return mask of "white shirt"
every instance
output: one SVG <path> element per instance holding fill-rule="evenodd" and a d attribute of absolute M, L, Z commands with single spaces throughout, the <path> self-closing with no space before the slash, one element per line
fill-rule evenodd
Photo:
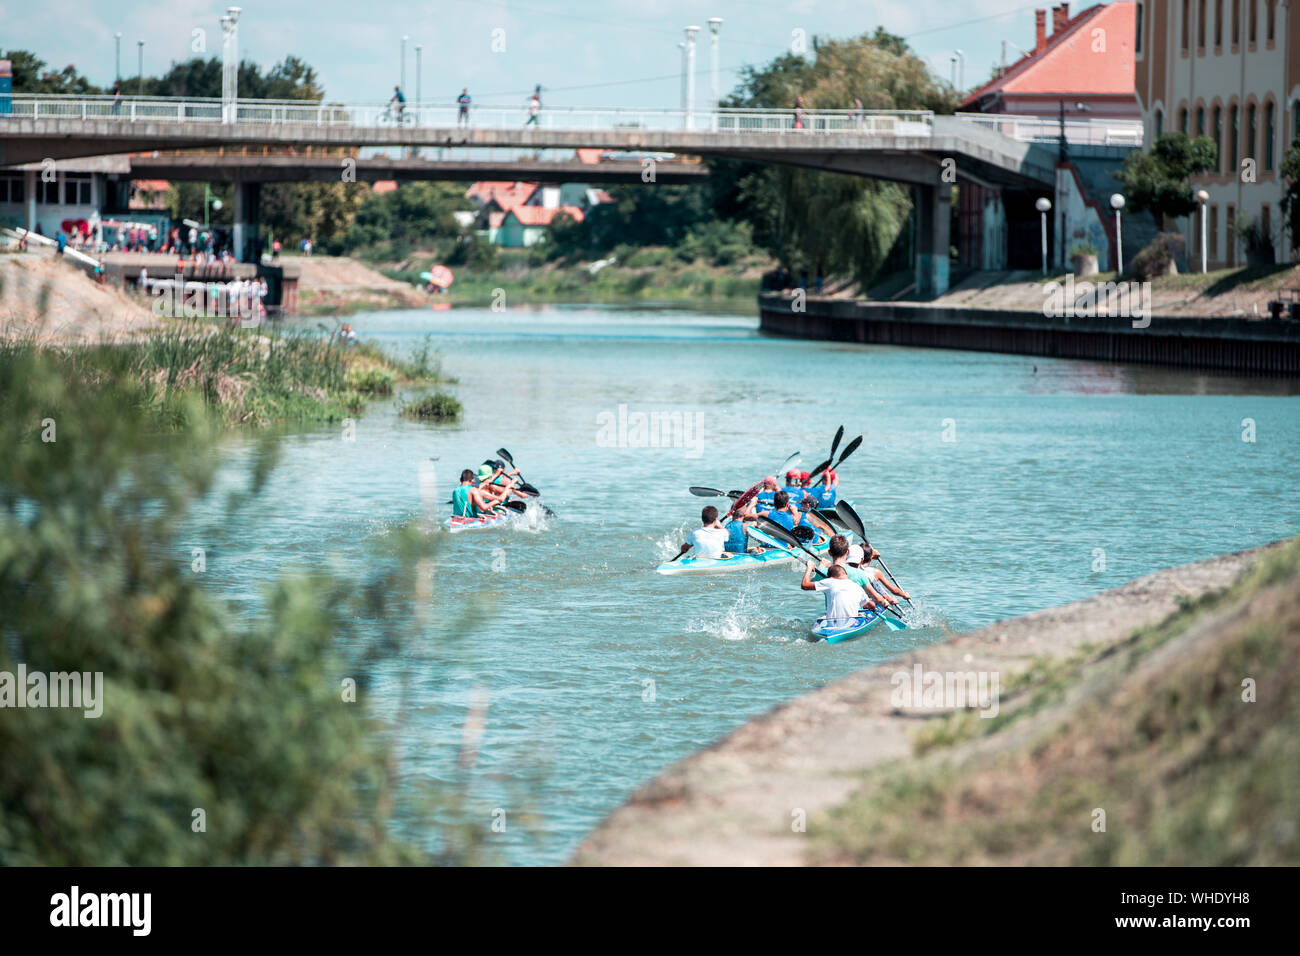
<path fill-rule="evenodd" d="M 859 615 L 862 603 L 866 600 L 866 592 L 857 584 L 847 579 L 827 578 L 814 582 L 815 590 L 825 592 L 826 606 L 825 617 L 830 621 L 841 621 L 854 618 Z"/>
<path fill-rule="evenodd" d="M 692 556 L 699 558 L 720 558 L 724 551 L 724 546 L 728 536 L 725 530 L 701 527 L 691 533 L 688 540 L 692 547 Z"/>

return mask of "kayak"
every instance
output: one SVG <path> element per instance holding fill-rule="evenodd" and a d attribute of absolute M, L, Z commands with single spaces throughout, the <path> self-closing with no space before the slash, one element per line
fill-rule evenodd
<path fill-rule="evenodd" d="M 657 573 L 669 575 L 696 572 L 719 572 L 745 570 L 761 567 L 786 565 L 802 558 L 807 560 L 807 555 L 797 549 L 792 556 L 791 549 L 757 528 L 746 528 L 750 543 L 763 549 L 756 553 L 735 554 L 724 558 L 708 558 L 686 557 L 661 564 L 656 568 Z M 828 551 L 828 542 L 817 545 L 809 545 L 810 549 L 821 557 Z"/>
<path fill-rule="evenodd" d="M 507 523 L 518 516 L 519 512 L 507 510 L 506 511 L 475 517 L 458 516 L 454 515 L 447 518 L 443 524 L 450 533 L 483 529 L 501 525 Z"/>
<path fill-rule="evenodd" d="M 824 617 L 818 619 L 811 630 L 814 637 L 825 639 L 829 645 L 853 640 L 865 634 L 881 621 L 883 614 L 874 610 L 865 610 L 859 617 L 828 623 Z"/>

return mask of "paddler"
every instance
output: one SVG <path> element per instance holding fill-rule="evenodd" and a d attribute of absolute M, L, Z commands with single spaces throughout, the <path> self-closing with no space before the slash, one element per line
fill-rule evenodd
<path fill-rule="evenodd" d="M 503 479 L 504 469 L 496 466 L 501 463 L 486 462 L 479 466 L 475 480 L 477 489 L 484 498 L 494 506 L 499 504 L 509 497 L 513 489 L 513 483 L 508 479 Z"/>
<path fill-rule="evenodd" d="M 693 549 L 693 557 L 698 558 L 712 559 L 732 557 L 725 549 L 728 538 L 728 530 L 720 523 L 718 509 L 713 505 L 703 507 L 701 514 L 702 525 L 688 536 L 688 541 L 681 546 L 680 554 Z"/>
<path fill-rule="evenodd" d="M 827 469 L 824 482 L 811 489 L 806 489 L 806 494 L 814 499 L 818 508 L 834 508 L 837 499 L 838 489 L 838 476 L 834 469 Z"/>
<path fill-rule="evenodd" d="M 895 605 L 900 603 L 890 598 L 889 592 L 910 601 L 910 594 L 896 585 L 879 569 L 871 566 L 871 562 L 880 557 L 880 552 L 866 545 L 848 547 L 846 539 L 841 538 L 845 543 L 845 556 L 842 560 L 848 569 L 851 577 L 854 577 L 854 570 L 862 574 L 871 582 L 869 589 L 890 599 L 888 603 Z M 854 557 L 863 558 L 858 563 L 858 567 L 854 568 L 851 563 Z M 829 552 L 834 556 L 836 549 L 833 538 Z"/>
<path fill-rule="evenodd" d="M 794 506 L 787 492 L 783 488 L 774 494 L 772 507 L 765 511 L 758 511 L 757 514 L 774 521 L 786 530 L 791 532 L 796 525 L 802 524 L 817 531 L 816 527 L 809 518 L 807 513 Z"/>
<path fill-rule="evenodd" d="M 802 590 L 824 592 L 826 605 L 824 617 L 828 623 L 835 624 L 845 623 L 859 617 L 863 606 L 871 602 L 863 588 L 849 579 L 846 568 L 841 565 L 832 565 L 821 580 L 814 581 L 813 577 L 817 569 L 813 562 L 807 562 L 801 585 Z"/>
<path fill-rule="evenodd" d="M 775 476 L 767 476 L 763 479 L 761 488 L 756 497 L 759 504 L 765 507 L 771 507 L 774 495 L 780 488 L 779 484 Z"/>
<path fill-rule="evenodd" d="M 475 473 L 468 468 L 461 472 L 459 485 L 452 492 L 452 515 L 463 517 L 479 517 L 493 512 L 498 499 L 490 499 L 481 488 L 475 486 Z"/>

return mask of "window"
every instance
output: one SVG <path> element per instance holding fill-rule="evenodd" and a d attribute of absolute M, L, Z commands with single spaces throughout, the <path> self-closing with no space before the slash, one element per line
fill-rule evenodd
<path fill-rule="evenodd" d="M 1139 2 L 1136 7 L 1136 28 L 1135 53 L 1142 54 L 1144 18 L 1144 3 Z"/>
<path fill-rule="evenodd" d="M 1231 40 L 1232 46 L 1236 47 L 1239 43 L 1240 23 L 1240 0 L 1232 0 L 1232 11 Z"/>
<path fill-rule="evenodd" d="M 1265 106 L 1264 137 L 1264 171 L 1269 172 L 1273 171 L 1275 163 L 1274 155 L 1275 151 L 1275 111 L 1274 104 L 1270 101 Z"/>
<path fill-rule="evenodd" d="M 1180 132 L 1186 135 L 1188 131 L 1188 109 L 1185 107 L 1179 109 L 1179 120 L 1178 127 Z"/>
<path fill-rule="evenodd" d="M 1213 204 L 1209 208 L 1208 252 L 1210 257 L 1217 259 L 1218 253 L 1217 245 L 1218 225 L 1218 208 L 1217 204 Z"/>
<path fill-rule="evenodd" d="M 1190 13 L 1190 0 L 1182 0 L 1181 11 L 1182 9 L 1181 24 L 1181 49 L 1185 54 L 1189 49 Z"/>
<path fill-rule="evenodd" d="M 1206 7 L 1206 0 L 1198 0 L 1197 18 L 1198 18 L 1197 42 L 1198 50 L 1203 53 L 1206 45 L 1206 30 L 1207 26 Z"/>
<path fill-rule="evenodd" d="M 1213 123 L 1212 136 L 1216 149 L 1215 172 L 1222 172 L 1223 168 L 1222 114 L 1221 108 L 1215 105 L 1213 113 Z"/>
<path fill-rule="evenodd" d="M 69 174 L 65 177 L 66 185 L 65 194 L 67 204 L 76 204 L 89 205 L 92 201 L 92 177 L 88 174 Z"/>
<path fill-rule="evenodd" d="M 1276 0 L 1266 0 L 1266 38 L 1267 42 L 1271 43 L 1275 40 L 1276 6 Z"/>
<path fill-rule="evenodd" d="M 1196 115 L 1196 137 L 1202 137 L 1205 135 L 1205 111 L 1204 107 L 1198 107 Z"/>
<path fill-rule="evenodd" d="M 1235 104 L 1229 108 L 1229 146 L 1226 157 L 1227 161 L 1225 168 L 1230 171 L 1235 171 L 1237 165 L 1239 141 L 1238 108 Z"/>
<path fill-rule="evenodd" d="M 1252 45 L 1256 43 L 1257 37 L 1257 26 L 1258 22 L 1257 11 L 1258 5 L 1257 0 L 1248 0 L 1248 43 Z"/>
<path fill-rule="evenodd" d="M 1225 230 L 1225 245 L 1227 256 L 1226 265 L 1231 268 L 1236 266 L 1236 243 L 1235 230 L 1236 224 L 1235 207 L 1229 203 L 1226 207 Z"/>
<path fill-rule="evenodd" d="M 38 184 L 37 191 L 37 201 L 44 204 L 53 205 L 59 204 L 59 184 L 56 173 L 56 178 L 51 181 L 42 181 Z"/>
<path fill-rule="evenodd" d="M 1214 46 L 1218 48 L 1222 46 L 1223 4 L 1223 0 L 1215 0 Z"/>
<path fill-rule="evenodd" d="M 1246 126 L 1245 157 L 1254 159 L 1258 158 L 1257 122 L 1257 112 L 1255 104 L 1250 104 L 1246 110 Z"/>
<path fill-rule="evenodd" d="M 1262 234 L 1271 242 L 1271 208 L 1268 203 L 1264 203 L 1261 208 L 1261 214 L 1260 221 Z"/>
<path fill-rule="evenodd" d="M 1154 125 L 1155 137 L 1157 138 L 1163 134 L 1163 113 L 1160 109 L 1156 109 L 1154 117 Z"/>

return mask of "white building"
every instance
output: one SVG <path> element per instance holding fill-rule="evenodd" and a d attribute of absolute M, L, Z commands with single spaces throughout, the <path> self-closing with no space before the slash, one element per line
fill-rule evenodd
<path fill-rule="evenodd" d="M 1287 0 L 1147 0 L 1138 4 L 1135 80 L 1149 146 L 1159 134 L 1176 130 L 1212 137 L 1219 146 L 1219 169 L 1193 179 L 1193 189 L 1208 191 L 1206 240 L 1210 268 L 1244 265 L 1247 249 L 1237 231 L 1244 224 L 1251 224 L 1270 239 L 1278 261 L 1289 261 L 1298 238 L 1286 236 L 1281 209 L 1284 187 L 1279 169 L 1288 144 L 1300 131 L 1300 15 L 1292 19 Z M 1200 265 L 1200 214 L 1176 223 L 1187 239 L 1189 260 Z"/>
<path fill-rule="evenodd" d="M 115 197 L 111 195 L 117 181 L 130 181 L 130 162 L 126 155 L 27 164 L 0 169 L 0 222 L 32 229 L 52 238 L 61 230 L 67 233 L 70 225 L 99 219 L 101 210 L 115 206 Z"/>

